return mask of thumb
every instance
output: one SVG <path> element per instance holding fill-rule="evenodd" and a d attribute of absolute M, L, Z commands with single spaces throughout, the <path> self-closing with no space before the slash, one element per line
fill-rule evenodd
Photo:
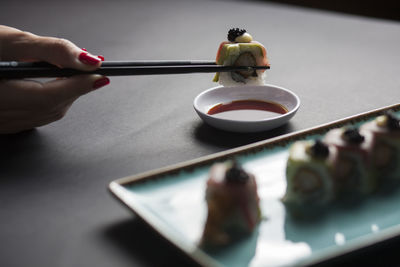
<path fill-rule="evenodd" d="M 101 75 L 94 74 L 92 75 L 79 75 L 61 79 L 54 80 L 43 84 L 43 90 L 47 91 L 48 93 L 61 101 L 69 99 L 73 99 L 109 84 L 110 82 L 109 78 Z"/>

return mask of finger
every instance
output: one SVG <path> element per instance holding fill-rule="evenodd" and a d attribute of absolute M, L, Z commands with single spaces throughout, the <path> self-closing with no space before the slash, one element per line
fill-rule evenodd
<path fill-rule="evenodd" d="M 0 111 L 0 134 L 15 133 L 31 129 L 45 125 L 54 122 L 63 118 L 71 106 L 73 102 L 73 100 L 62 105 L 55 109 L 49 111 L 45 111 L 25 110 L 18 110 Z"/>
<path fill-rule="evenodd" d="M 41 83 L 37 81 L 21 80 L 6 80 L 0 81 L 0 112 L 7 110 L 18 110 L 31 112 L 33 110 L 45 110 L 57 108 L 58 105 L 62 105 L 66 102 L 73 101 L 80 96 L 110 83 L 110 80 L 106 77 L 99 75 L 80 75 L 67 78 L 59 79 L 45 83 Z"/>
<path fill-rule="evenodd" d="M 74 101 L 69 101 L 71 102 L 65 103 L 47 113 L 44 113 L 40 114 L 36 117 L 34 119 L 30 118 L 23 120 L 21 120 L 21 122 L 25 122 L 25 125 L 30 127 L 25 129 L 29 129 L 35 127 L 39 127 L 59 120 L 63 118 L 64 117 L 71 106 L 73 102 Z"/>
<path fill-rule="evenodd" d="M 61 102 L 66 100 L 78 98 L 80 96 L 102 87 L 109 84 L 110 82 L 109 78 L 104 76 L 95 74 L 96 75 L 80 75 L 74 76 L 67 78 L 54 80 L 43 84 L 43 90 L 57 99 Z"/>
<path fill-rule="evenodd" d="M 4 108 L 0 109 L 0 122 L 7 121 L 15 121 L 15 122 L 27 119 L 32 120 L 34 119 L 45 120 L 55 117 L 61 117 L 65 115 L 65 111 L 67 111 L 76 99 L 70 99 L 52 106 L 48 105 L 43 105 L 41 109 L 34 105 L 24 108 L 17 108 L 13 107 L 9 108 Z"/>
<path fill-rule="evenodd" d="M 45 100 L 45 96 L 41 93 L 43 88 L 43 84 L 37 81 L 21 80 L 2 80 L 0 83 L 0 111 L 3 111 L 7 109 L 25 110 L 29 110 L 33 106 L 40 106 Z"/>
<path fill-rule="evenodd" d="M 0 119 L 0 134 L 11 133 L 17 133 L 22 131 L 31 129 L 33 128 L 42 126 L 49 123 L 53 122 L 62 118 L 63 114 L 60 113 L 59 115 L 55 116 L 56 115 L 51 116 L 47 115 L 48 116 L 39 116 L 31 118 L 32 114 L 21 116 L 23 117 L 12 117 Z"/>
<path fill-rule="evenodd" d="M 2 60 L 36 61 L 45 61 L 63 68 L 73 68 L 83 70 L 93 70 L 97 68 L 101 65 L 101 58 L 93 55 L 79 48 L 74 44 L 68 40 L 59 38 L 38 36 L 28 32 L 24 32 L 10 27 L 0 26 L 0 38 L 2 47 L 0 56 Z"/>
<path fill-rule="evenodd" d="M 59 120 L 64 117 L 67 111 L 66 109 L 65 111 L 50 115 L 41 117 L 37 117 L 33 118 L 33 119 L 29 117 L 13 119 L 14 120 L 6 120 L 0 121 L 0 134 L 5 134 L 22 132 L 23 131 L 32 129 L 38 127 L 43 126 L 56 121 Z"/>

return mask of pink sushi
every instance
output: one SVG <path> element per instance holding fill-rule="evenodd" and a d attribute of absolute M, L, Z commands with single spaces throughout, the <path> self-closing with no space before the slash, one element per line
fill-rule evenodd
<path fill-rule="evenodd" d="M 208 213 L 203 235 L 203 244 L 214 245 L 226 245 L 238 238 L 252 233 L 259 222 L 261 217 L 260 212 L 256 181 L 254 175 L 248 173 L 241 168 L 236 162 L 228 161 L 228 162 L 215 164 L 211 167 L 207 183 L 206 198 L 208 209 Z"/>

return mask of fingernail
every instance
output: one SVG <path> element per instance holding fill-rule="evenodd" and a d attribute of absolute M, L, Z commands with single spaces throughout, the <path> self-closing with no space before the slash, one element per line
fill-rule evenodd
<path fill-rule="evenodd" d="M 102 78 L 101 78 L 97 80 L 93 83 L 93 89 L 97 89 L 104 86 L 109 84 L 110 82 L 109 78 L 105 77 L 104 77 Z"/>
<path fill-rule="evenodd" d="M 106 60 L 105 59 L 104 56 L 100 55 L 96 56 L 102 61 Z"/>
<path fill-rule="evenodd" d="M 81 52 L 79 56 L 79 60 L 85 64 L 92 65 L 97 65 L 97 64 L 102 61 L 98 58 L 89 54 L 86 52 Z"/>
<path fill-rule="evenodd" d="M 81 48 L 81 50 L 86 51 L 88 50 L 85 48 Z"/>

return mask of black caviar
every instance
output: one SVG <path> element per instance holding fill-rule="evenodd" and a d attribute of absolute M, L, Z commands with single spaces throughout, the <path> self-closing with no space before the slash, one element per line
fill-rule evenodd
<path fill-rule="evenodd" d="M 329 155 L 329 151 L 328 146 L 321 141 L 320 140 L 316 140 L 314 144 L 311 146 L 310 151 L 312 156 L 316 157 L 325 158 Z"/>
<path fill-rule="evenodd" d="M 231 29 L 230 29 L 228 33 L 228 37 L 227 37 L 230 42 L 235 42 L 235 39 L 240 36 L 244 34 L 245 32 L 246 34 L 246 30 L 245 29 L 233 28 Z"/>
<path fill-rule="evenodd" d="M 362 143 L 365 139 L 365 137 L 359 133 L 358 129 L 353 127 L 347 127 L 343 132 L 343 139 L 349 143 L 358 144 Z"/>
<path fill-rule="evenodd" d="M 231 167 L 226 171 L 225 178 L 227 182 L 234 183 L 246 183 L 249 178 L 249 176 L 244 170 L 238 163 L 236 160 L 234 160 Z"/>

